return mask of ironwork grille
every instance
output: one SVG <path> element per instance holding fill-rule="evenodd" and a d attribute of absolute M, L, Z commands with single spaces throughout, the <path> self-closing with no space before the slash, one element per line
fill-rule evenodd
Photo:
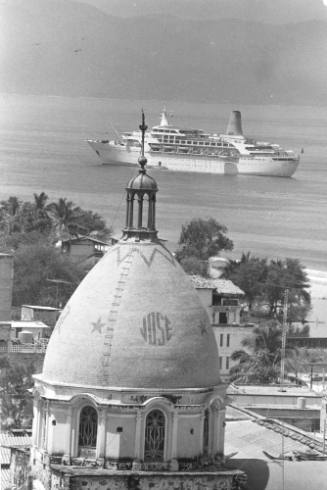
<path fill-rule="evenodd" d="M 96 410 L 92 406 L 87 406 L 82 409 L 80 416 L 79 433 L 79 446 L 81 447 L 96 448 L 97 431 L 98 419 Z"/>
<path fill-rule="evenodd" d="M 164 457 L 165 428 L 165 418 L 162 412 L 158 410 L 152 410 L 148 415 L 146 419 L 145 438 L 144 460 L 146 461 L 159 462 L 163 461 Z"/>

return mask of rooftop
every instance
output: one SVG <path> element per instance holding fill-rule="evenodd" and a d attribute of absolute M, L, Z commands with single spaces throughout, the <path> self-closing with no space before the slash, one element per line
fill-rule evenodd
<path fill-rule="evenodd" d="M 222 279 L 203 278 L 202 276 L 196 275 L 189 276 L 195 288 L 200 289 L 216 289 L 218 293 L 222 294 L 239 295 L 244 295 L 244 292 L 230 280 Z"/>
<path fill-rule="evenodd" d="M 63 239 L 62 242 L 69 242 L 71 243 L 83 241 L 89 241 L 93 243 L 102 245 L 106 246 L 110 246 L 110 243 L 106 242 L 91 236 L 86 236 L 82 235 L 76 237 L 76 236 L 68 238 Z M 110 238 L 110 241 L 112 241 L 112 238 Z"/>
<path fill-rule="evenodd" d="M 49 311 L 60 311 L 60 309 L 58 308 L 47 306 L 33 305 L 23 304 L 22 307 L 30 308 L 35 309 Z"/>
<path fill-rule="evenodd" d="M 282 392 L 279 385 L 269 385 L 265 386 L 259 385 L 239 385 L 231 384 L 228 388 L 228 394 L 253 395 L 264 395 L 268 396 L 275 395 L 279 397 L 286 397 L 290 396 L 299 397 L 310 397 L 314 398 L 321 399 L 321 394 L 314 392 L 305 386 L 289 385 L 285 385 Z"/>
<path fill-rule="evenodd" d="M 299 429 L 272 419 L 265 418 L 244 410 L 239 410 L 236 406 L 227 408 L 225 440 L 225 454 L 228 459 L 227 464 L 229 468 L 237 468 L 246 472 L 248 476 L 248 487 L 252 490 L 295 490 L 322 489 L 327 479 L 327 466 L 326 461 L 322 454 L 322 444 Z"/>
<path fill-rule="evenodd" d="M 19 328 L 38 329 L 49 329 L 50 327 L 41 321 L 12 321 L 6 323 L 11 323 L 11 328 L 15 328 L 13 329 Z"/>

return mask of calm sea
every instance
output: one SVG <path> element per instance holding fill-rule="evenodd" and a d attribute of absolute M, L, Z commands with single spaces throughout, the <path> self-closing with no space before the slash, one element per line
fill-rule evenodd
<path fill-rule="evenodd" d="M 84 141 L 88 138 L 114 136 L 114 131 L 133 129 L 139 124 L 141 106 L 145 111 L 148 126 L 159 123 L 160 112 L 164 105 L 173 113 L 172 120 L 177 124 L 218 132 L 224 132 L 231 109 L 242 110 L 244 133 L 262 140 L 270 140 L 296 150 L 305 149 L 299 168 L 293 179 L 241 176 L 200 175 L 156 170 L 151 171 L 159 186 L 157 222 L 161 237 L 177 243 L 181 225 L 193 217 L 213 217 L 227 226 L 235 245 L 235 256 L 247 250 L 261 256 L 299 258 L 308 268 L 327 271 L 327 108 L 264 106 L 238 106 L 171 102 L 167 105 L 162 101 L 138 101 L 109 99 L 50 97 L 41 96 L 0 95 L 0 137 L 1 200 L 13 195 L 30 200 L 34 193 L 44 191 L 53 199 L 66 197 L 81 206 L 101 213 L 118 235 L 123 224 L 125 211 L 124 188 L 128 180 L 135 172 L 134 168 L 101 166 L 96 156 Z"/>

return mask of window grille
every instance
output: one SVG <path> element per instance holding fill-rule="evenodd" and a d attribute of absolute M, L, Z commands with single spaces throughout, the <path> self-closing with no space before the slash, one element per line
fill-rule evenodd
<path fill-rule="evenodd" d="M 91 406 L 87 406 L 82 409 L 80 416 L 79 433 L 79 448 L 96 448 L 97 432 L 98 418 L 96 410 Z"/>
<path fill-rule="evenodd" d="M 163 413 L 159 410 L 152 410 L 148 415 L 146 419 L 145 437 L 144 460 L 146 461 L 159 462 L 163 461 L 164 457 L 165 428 L 165 418 Z"/>

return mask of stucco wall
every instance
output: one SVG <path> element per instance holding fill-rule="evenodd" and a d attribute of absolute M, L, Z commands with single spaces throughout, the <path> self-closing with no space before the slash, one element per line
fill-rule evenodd
<path fill-rule="evenodd" d="M 13 285 L 13 255 L 0 253 L 0 321 L 7 321 L 11 320 L 12 289 Z"/>
<path fill-rule="evenodd" d="M 56 408 L 53 412 L 50 422 L 52 431 L 52 454 L 64 454 L 68 452 L 69 448 L 69 443 L 68 439 L 69 435 L 69 427 L 67 417 L 67 412 Z M 56 425 L 52 425 L 55 421 Z"/>
<path fill-rule="evenodd" d="M 202 445 L 201 444 L 202 432 L 200 435 L 199 417 L 189 417 L 180 417 L 178 423 L 178 437 L 177 454 L 182 458 L 190 458 L 198 456 L 200 454 Z"/>
<path fill-rule="evenodd" d="M 134 456 L 135 434 L 135 416 L 127 417 L 116 416 L 111 414 L 107 419 L 106 449 L 106 456 L 112 458 L 119 458 L 132 457 Z M 122 432 L 118 431 L 122 429 Z"/>

